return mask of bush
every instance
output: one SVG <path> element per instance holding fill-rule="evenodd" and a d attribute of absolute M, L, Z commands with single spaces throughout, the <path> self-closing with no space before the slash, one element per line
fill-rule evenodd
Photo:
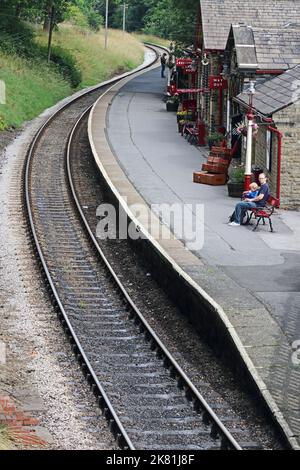
<path fill-rule="evenodd" d="M 230 174 L 230 182 L 235 183 L 243 183 L 245 179 L 245 168 L 242 164 L 241 166 L 237 166 L 232 168 Z"/>
<path fill-rule="evenodd" d="M 87 18 L 78 6 L 74 5 L 70 5 L 68 8 L 68 13 L 67 11 L 66 19 L 72 24 L 83 30 L 87 30 L 89 27 L 88 19 Z"/>
<path fill-rule="evenodd" d="M 51 56 L 51 61 L 55 63 L 59 71 L 64 77 L 66 79 L 70 82 L 72 87 L 75 88 L 81 83 L 82 79 L 82 75 L 80 71 L 76 66 L 76 62 L 73 56 L 66 50 L 58 46 L 53 46 Z"/>
<path fill-rule="evenodd" d="M 33 29 L 24 22 L 17 19 L 16 17 L 4 14 L 0 14 L 0 50 L 7 54 L 15 54 L 22 57 L 41 61 L 45 61 L 47 54 L 47 46 L 42 46 L 34 42 L 35 35 Z M 51 60 L 56 64 L 58 71 L 62 74 L 64 78 L 70 82 L 73 88 L 75 88 L 80 84 L 82 79 L 81 72 L 77 69 L 75 60 L 69 52 L 60 47 L 53 47 L 52 49 Z"/>
<path fill-rule="evenodd" d="M 0 131 L 2 131 L 6 129 L 7 127 L 7 125 L 4 118 L 0 115 Z"/>
<path fill-rule="evenodd" d="M 88 14 L 87 18 L 88 18 L 89 27 L 94 31 L 99 31 L 101 26 L 103 26 L 104 22 L 104 21 L 103 17 L 99 14 L 93 11 L 90 11 Z"/>
<path fill-rule="evenodd" d="M 15 17 L 5 14 L 0 14 L 0 49 L 7 54 L 17 54 L 21 56 L 29 57 L 33 57 L 36 53 L 36 46 L 34 42 L 34 35 L 33 31 L 25 22 L 21 21 Z"/>

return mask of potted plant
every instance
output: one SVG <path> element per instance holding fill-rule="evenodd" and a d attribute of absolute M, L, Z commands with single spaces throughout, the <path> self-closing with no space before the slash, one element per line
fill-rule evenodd
<path fill-rule="evenodd" d="M 229 180 L 227 184 L 228 190 L 228 195 L 231 197 L 241 197 L 244 190 L 245 173 L 245 169 L 243 165 L 238 165 L 240 166 L 233 167 L 230 172 Z"/>
<path fill-rule="evenodd" d="M 246 124 L 242 122 L 241 122 L 236 125 L 234 131 L 233 129 L 233 134 L 236 135 L 241 135 L 247 137 L 247 135 L 248 129 Z M 257 124 L 257 123 L 254 122 L 252 125 L 252 137 L 255 138 L 257 136 L 259 128 Z"/>
<path fill-rule="evenodd" d="M 166 102 L 166 107 L 167 111 L 173 111 L 177 112 L 179 104 L 179 98 L 178 94 L 175 94 L 175 95 L 168 97 L 167 101 Z"/>
<path fill-rule="evenodd" d="M 185 110 L 183 111 L 182 109 L 181 111 L 177 111 L 177 123 L 178 123 L 183 120 L 185 120 L 185 119 L 187 115 L 187 111 Z"/>
<path fill-rule="evenodd" d="M 214 146 L 219 146 L 221 142 L 224 138 L 225 137 L 221 134 L 217 132 L 213 132 L 208 136 L 208 140 L 207 140 L 209 148 L 211 149 Z"/>

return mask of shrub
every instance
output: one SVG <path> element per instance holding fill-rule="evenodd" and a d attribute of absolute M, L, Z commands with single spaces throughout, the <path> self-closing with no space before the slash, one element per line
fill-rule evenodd
<path fill-rule="evenodd" d="M 0 131 L 2 131 L 6 129 L 7 127 L 7 125 L 4 118 L 0 115 Z"/>
<path fill-rule="evenodd" d="M 82 75 L 79 69 L 77 68 L 75 59 L 68 51 L 58 46 L 54 46 L 52 49 L 51 58 L 52 62 L 56 64 L 59 71 L 64 77 L 66 79 L 70 82 L 72 87 L 75 88 L 81 83 L 82 79 Z"/>
<path fill-rule="evenodd" d="M 103 17 L 99 14 L 91 10 L 88 14 L 88 21 L 90 28 L 94 31 L 99 31 L 101 26 L 103 25 L 104 21 Z"/>
<path fill-rule="evenodd" d="M 15 53 L 19 55 L 29 57 L 35 55 L 36 51 L 36 46 L 33 40 L 34 36 L 33 30 L 24 22 L 16 18 L 16 17 L 1 13 L 0 16 L 0 49 L 7 54 L 11 54 Z"/>
<path fill-rule="evenodd" d="M 242 164 L 242 166 L 239 166 L 233 167 L 230 173 L 230 182 L 235 183 L 240 183 L 244 182 L 245 176 L 245 168 Z"/>
<path fill-rule="evenodd" d="M 68 11 L 66 17 L 66 18 L 70 23 L 79 28 L 85 30 L 87 30 L 89 27 L 88 19 L 87 18 L 79 7 L 75 5 L 71 5 L 68 7 Z"/>

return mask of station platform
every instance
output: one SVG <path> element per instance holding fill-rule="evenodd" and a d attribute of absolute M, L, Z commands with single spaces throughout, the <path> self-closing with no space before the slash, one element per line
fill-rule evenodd
<path fill-rule="evenodd" d="M 227 196 L 227 186 L 210 186 L 192 183 L 193 171 L 199 171 L 208 154 L 208 149 L 192 146 L 178 133 L 175 113 L 168 113 L 163 98 L 166 85 L 165 80 L 160 78 L 160 69 L 153 67 L 149 71 L 117 84 L 95 104 L 89 119 L 89 138 L 96 162 L 105 179 L 122 206 L 152 244 L 186 283 L 196 290 L 224 326 L 265 401 L 293 448 L 300 450 L 300 212 L 277 210 L 273 217 L 274 233 L 269 232 L 269 226 L 260 226 L 255 233 L 250 226 L 231 227 L 226 223 L 238 200 Z M 160 204 L 172 205 L 184 208 L 168 220 L 161 217 Z M 186 223 L 190 225 L 187 230 L 180 231 L 183 210 L 187 211 Z M 138 204 L 146 206 L 146 210 L 138 216 L 131 208 Z M 197 243 L 190 237 L 190 233 L 196 234 Z"/>

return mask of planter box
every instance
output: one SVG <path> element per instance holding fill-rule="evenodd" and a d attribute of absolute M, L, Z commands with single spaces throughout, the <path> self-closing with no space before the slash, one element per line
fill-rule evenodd
<path fill-rule="evenodd" d="M 231 156 L 231 149 L 229 149 L 225 147 L 221 147 L 213 146 L 211 150 L 211 155 L 213 155 L 217 156 L 217 155 L 221 156 L 221 155 L 229 157 Z"/>
<path fill-rule="evenodd" d="M 198 183 L 211 185 L 216 186 L 221 185 L 225 185 L 226 183 L 226 174 L 215 174 L 209 173 L 205 171 L 200 171 L 202 172 L 194 172 L 193 177 L 193 182 Z"/>
<path fill-rule="evenodd" d="M 244 191 L 244 182 L 240 183 L 235 183 L 229 182 L 227 183 L 228 189 L 228 195 L 231 197 L 236 197 L 241 198 L 242 194 Z"/>
<path fill-rule="evenodd" d="M 220 157 L 216 157 L 208 156 L 207 163 L 210 164 L 216 164 L 223 165 L 227 167 L 228 167 L 228 160 L 225 159 Z"/>
<path fill-rule="evenodd" d="M 227 165 L 225 165 L 214 163 L 204 163 L 202 166 L 202 170 L 205 171 L 207 171 L 211 173 L 220 174 L 227 174 Z"/>
<path fill-rule="evenodd" d="M 178 122 L 178 132 L 182 134 L 183 130 L 184 124 L 179 124 Z"/>
<path fill-rule="evenodd" d="M 179 104 L 177 103 L 168 102 L 167 101 L 166 106 L 167 111 L 177 112 Z"/>

